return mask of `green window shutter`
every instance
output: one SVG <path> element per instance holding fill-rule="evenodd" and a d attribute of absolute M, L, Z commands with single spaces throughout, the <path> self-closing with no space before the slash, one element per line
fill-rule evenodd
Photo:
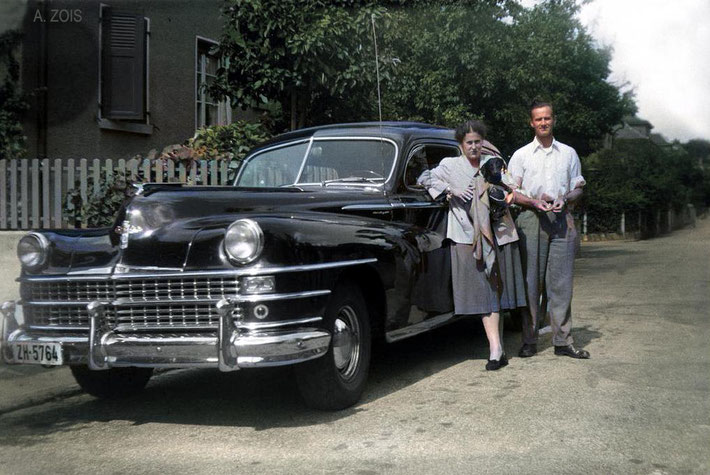
<path fill-rule="evenodd" d="M 105 8 L 103 12 L 102 27 L 102 117 L 110 119 L 141 120 L 145 119 L 145 90 L 146 46 L 145 21 L 143 16 L 124 13 L 114 12 L 109 8 Z"/>

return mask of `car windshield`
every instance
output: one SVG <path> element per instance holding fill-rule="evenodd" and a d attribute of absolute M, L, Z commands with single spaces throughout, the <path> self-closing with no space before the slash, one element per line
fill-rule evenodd
<path fill-rule="evenodd" d="M 235 185 L 242 187 L 279 187 L 295 185 L 316 184 L 327 186 L 338 184 L 352 184 L 378 185 L 384 183 L 390 175 L 396 157 L 396 146 L 391 140 L 376 138 L 339 138 L 335 139 L 316 139 L 312 141 L 299 142 L 263 151 L 246 159 L 237 177 Z"/>

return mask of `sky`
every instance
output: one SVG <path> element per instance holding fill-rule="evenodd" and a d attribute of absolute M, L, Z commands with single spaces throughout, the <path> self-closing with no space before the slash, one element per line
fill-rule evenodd
<path fill-rule="evenodd" d="M 695 138 L 710 140 L 710 0 L 677 0 L 673 2 L 666 0 L 594 0 L 581 8 L 580 20 L 600 45 L 607 45 L 613 48 L 610 82 L 619 85 L 626 84 L 635 91 L 638 116 L 652 123 L 654 133 L 660 133 L 668 140 L 678 140 L 682 142 Z M 521 0 L 522 5 L 530 7 L 539 0 Z"/>

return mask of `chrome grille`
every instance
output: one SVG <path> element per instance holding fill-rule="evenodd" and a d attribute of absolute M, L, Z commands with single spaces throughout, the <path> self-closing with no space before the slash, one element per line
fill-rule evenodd
<path fill-rule="evenodd" d="M 146 328 L 159 327 L 166 329 L 174 328 L 192 328 L 196 327 L 217 329 L 219 316 L 214 305 L 206 304 L 178 304 L 174 303 L 169 305 L 161 305 L 116 307 L 116 324 L 135 328 L 148 327 Z"/>
<path fill-rule="evenodd" d="M 112 282 L 109 280 L 102 280 L 98 281 L 43 281 L 23 283 L 29 291 L 26 295 L 27 300 L 38 301 L 65 301 L 69 302 L 84 301 L 88 302 L 97 300 L 102 301 L 107 301 L 111 300 L 112 293 Z"/>
<path fill-rule="evenodd" d="M 163 300 L 218 300 L 225 297 L 237 295 L 238 289 L 238 283 L 236 277 L 195 277 L 191 278 L 153 279 L 131 280 L 120 280 L 115 282 L 115 297 L 120 298 L 125 298 L 135 302 Z"/>
<path fill-rule="evenodd" d="M 161 278 L 102 280 L 52 281 L 26 281 L 22 283 L 22 294 L 25 301 L 25 313 L 28 324 L 34 326 L 48 326 L 89 328 L 89 315 L 85 305 L 92 301 L 107 301 L 106 313 L 109 325 L 124 329 L 134 329 L 159 331 L 177 329 L 214 329 L 218 327 L 219 317 L 214 304 L 222 298 L 237 296 L 239 288 L 238 279 L 234 276 L 181 277 Z M 53 304 L 37 305 L 49 302 Z"/>
<path fill-rule="evenodd" d="M 89 329 L 89 313 L 85 307 L 70 306 L 29 306 L 24 308 L 24 316 L 26 321 L 33 326 L 46 326 Z M 109 309 L 106 315 L 110 323 L 113 321 L 112 315 Z"/>

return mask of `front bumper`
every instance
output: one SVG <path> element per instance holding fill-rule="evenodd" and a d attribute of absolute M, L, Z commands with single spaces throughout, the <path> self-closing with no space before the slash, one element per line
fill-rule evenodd
<path fill-rule="evenodd" d="M 301 325 L 297 322 L 286 322 L 283 327 L 263 329 L 245 329 L 235 326 L 233 315 L 234 305 L 227 300 L 221 300 L 216 304 L 220 316 L 218 333 L 212 333 L 119 333 L 104 326 L 103 307 L 101 302 L 93 302 L 87 307 L 91 316 L 89 334 L 85 334 L 29 329 L 21 323 L 22 305 L 17 302 L 7 302 L 2 306 L 3 320 L 3 330 L 0 350 L 5 361 L 10 364 L 19 364 L 13 353 L 13 343 L 61 343 L 64 364 L 88 365 L 92 369 L 98 370 L 125 366 L 165 368 L 206 367 L 218 368 L 222 371 L 230 371 L 250 367 L 278 366 L 297 363 L 320 357 L 327 352 L 331 338 L 330 333 L 322 329 Z"/>

